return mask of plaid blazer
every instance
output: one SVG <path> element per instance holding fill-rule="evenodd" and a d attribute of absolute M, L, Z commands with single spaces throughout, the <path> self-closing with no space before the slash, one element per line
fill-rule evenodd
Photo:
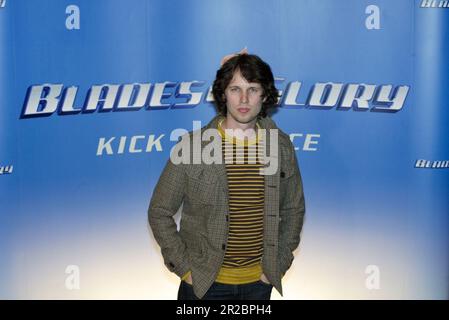
<path fill-rule="evenodd" d="M 149 222 L 154 236 L 160 246 L 166 267 L 180 277 L 191 270 L 194 292 L 199 298 L 203 297 L 215 280 L 222 265 L 227 244 L 229 212 L 227 175 L 225 163 L 219 164 L 175 164 L 169 159 L 154 190 L 148 211 Z M 278 129 L 278 166 L 274 174 L 265 176 L 264 233 L 262 265 L 263 272 L 274 287 L 282 294 L 281 279 L 293 262 L 293 252 L 299 244 L 305 210 L 302 180 L 294 148 L 288 135 L 279 130 L 273 120 L 267 117 L 260 120 L 261 127 L 265 129 Z M 201 131 L 210 128 L 216 128 L 220 116 L 215 116 Z M 173 217 L 182 206 L 179 232 Z M 266 139 L 265 147 L 269 150 L 270 140 Z M 189 138 L 192 139 L 192 132 L 188 132 Z M 203 147 L 210 142 L 201 142 Z"/>

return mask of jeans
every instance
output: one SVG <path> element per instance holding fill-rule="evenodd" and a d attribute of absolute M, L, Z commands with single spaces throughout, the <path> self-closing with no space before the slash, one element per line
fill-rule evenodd
<path fill-rule="evenodd" d="M 265 283 L 260 280 L 259 281 L 247 284 L 235 285 L 219 283 L 215 282 L 206 293 L 202 300 L 270 300 L 273 285 Z M 192 285 L 189 284 L 182 280 L 178 292 L 178 300 L 201 300 L 194 294 Z"/>

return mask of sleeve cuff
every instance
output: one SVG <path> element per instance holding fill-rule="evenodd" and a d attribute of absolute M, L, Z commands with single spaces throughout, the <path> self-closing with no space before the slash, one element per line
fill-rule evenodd
<path fill-rule="evenodd" d="M 191 273 L 191 271 L 189 271 L 181 277 L 181 281 L 182 279 L 183 281 L 187 279 Z"/>

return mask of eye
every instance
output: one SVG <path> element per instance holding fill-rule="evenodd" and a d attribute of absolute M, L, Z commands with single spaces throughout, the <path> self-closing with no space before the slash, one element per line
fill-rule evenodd
<path fill-rule="evenodd" d="M 249 90 L 250 92 L 255 93 L 259 92 L 259 89 L 255 87 L 250 87 Z"/>
<path fill-rule="evenodd" d="M 230 90 L 232 92 L 236 92 L 240 89 L 236 87 L 235 87 L 231 87 Z"/>

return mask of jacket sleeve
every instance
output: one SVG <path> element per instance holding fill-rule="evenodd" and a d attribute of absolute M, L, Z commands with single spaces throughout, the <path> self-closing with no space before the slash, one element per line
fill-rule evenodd
<path fill-rule="evenodd" d="M 292 252 L 298 247 L 300 240 L 300 234 L 302 229 L 305 212 L 305 202 L 303 188 L 302 179 L 293 144 L 290 144 L 291 150 L 288 156 L 286 166 L 294 173 L 283 180 L 282 173 L 280 178 L 285 187 L 286 192 L 280 205 L 279 242 L 280 268 L 280 272 L 284 275 L 291 265 L 294 257 Z"/>
<path fill-rule="evenodd" d="M 168 269 L 181 277 L 187 273 L 190 269 L 190 265 L 185 244 L 178 232 L 176 224 L 173 217 L 177 212 L 183 202 L 186 179 L 183 164 L 174 165 L 169 158 L 154 190 L 148 211 L 148 215 L 149 223 L 155 238 L 160 247 L 164 262 Z"/>

